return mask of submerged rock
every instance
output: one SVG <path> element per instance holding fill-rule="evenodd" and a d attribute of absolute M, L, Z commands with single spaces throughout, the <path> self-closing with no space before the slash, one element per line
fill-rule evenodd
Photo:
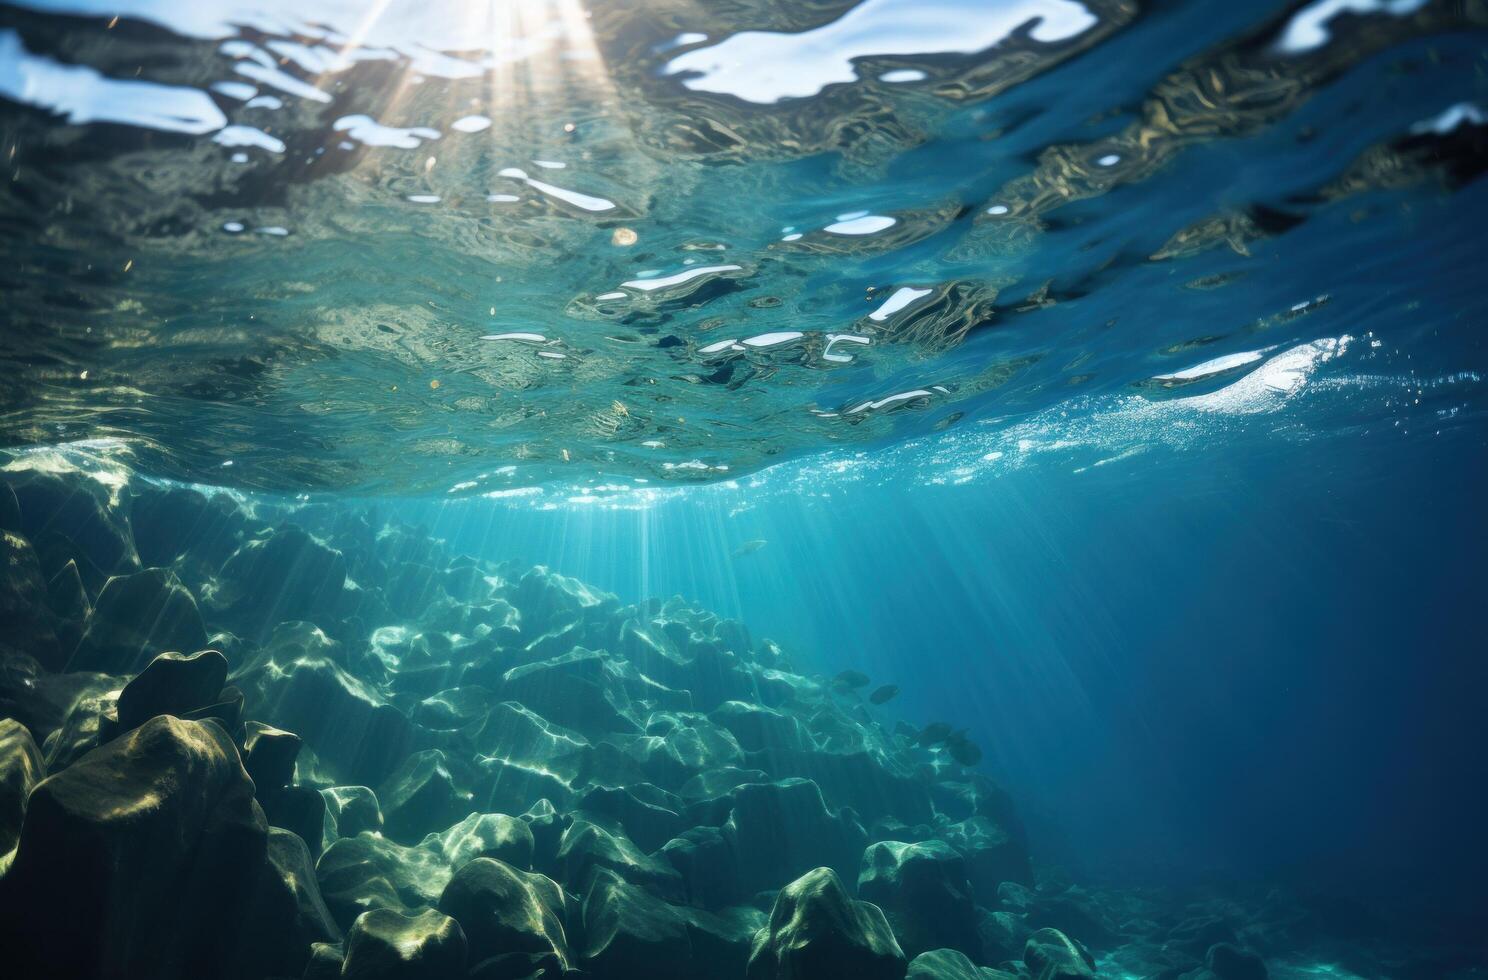
<path fill-rule="evenodd" d="M 830 868 L 816 868 L 785 887 L 777 897 L 767 925 L 756 933 L 747 967 L 747 980 L 901 980 L 906 976 L 907 962 L 882 912 L 873 904 L 853 900 Z"/>
<path fill-rule="evenodd" d="M 1205 960 L 1208 971 L 1219 980 L 1267 980 L 1269 973 L 1265 963 L 1259 955 L 1230 943 L 1216 943 L 1207 951 Z"/>
<path fill-rule="evenodd" d="M 905 980 L 1016 980 L 1017 975 L 987 967 L 978 967 L 963 953 L 954 949 L 937 949 L 920 953 L 909 964 Z"/>
<path fill-rule="evenodd" d="M 53 574 L 47 583 L 48 600 L 56 619 L 56 633 L 60 646 L 59 651 L 63 660 L 75 650 L 82 637 L 87 622 L 92 614 L 92 601 L 82 581 L 75 561 L 69 560 L 64 566 Z"/>
<path fill-rule="evenodd" d="M 1090 953 L 1059 930 L 1051 928 L 1043 928 L 1032 934 L 1026 942 L 1022 960 L 1035 980 L 1082 980 L 1095 976 L 1095 962 Z"/>
<path fill-rule="evenodd" d="M 266 866 L 268 831 L 232 741 L 216 724 L 160 716 L 98 749 L 38 785 L 31 793 L 13 865 L 0 883 L 0 926 L 8 966 L 21 976 L 194 978 L 201 976 L 251 976 L 279 968 L 294 957 L 281 936 L 259 934 L 244 917 Z"/>
<path fill-rule="evenodd" d="M 427 910 L 415 915 L 407 915 L 391 909 L 376 909 L 358 917 L 347 936 L 345 956 L 340 975 L 345 980 L 444 980 L 462 975 L 467 958 L 467 942 L 459 923 L 438 911 Z"/>
<path fill-rule="evenodd" d="M 563 925 L 564 894 L 557 884 L 539 873 L 521 871 L 501 861 L 480 856 L 463 865 L 450 879 L 439 900 L 438 909 L 458 921 L 466 933 L 472 959 L 477 962 L 506 953 L 530 953 L 553 958 L 561 972 L 569 970 L 572 962 Z"/>
<path fill-rule="evenodd" d="M 429 835 L 420 845 L 438 850 L 450 867 L 459 868 L 476 857 L 494 858 L 522 871 L 532 870 L 535 840 L 529 823 L 523 819 L 496 813 L 473 813 L 441 833 Z"/>
<path fill-rule="evenodd" d="M 255 783 L 260 799 L 291 783 L 294 777 L 295 762 L 303 743 L 299 736 L 260 722 L 251 721 L 245 726 L 244 745 L 246 770 Z"/>
<path fill-rule="evenodd" d="M 612 871 L 603 870 L 591 877 L 582 902 L 584 945 L 581 956 L 587 971 L 600 978 L 651 977 L 666 980 L 737 977 L 743 974 L 753 935 L 762 924 L 763 914 L 751 909 L 732 909 L 716 914 L 669 903 L 628 882 Z"/>
<path fill-rule="evenodd" d="M 19 514 L 19 532 L 29 539 L 43 556 L 43 572 L 49 577 L 73 559 L 91 593 L 97 591 L 109 576 L 127 574 L 141 568 L 128 520 L 118 494 L 75 466 L 52 456 L 11 464 L 0 471 L 0 478 L 12 489 Z"/>
<path fill-rule="evenodd" d="M 414 843 L 422 839 L 428 828 L 448 826 L 470 814 L 474 807 L 472 793 L 457 788 L 444 752 L 432 749 L 412 754 L 380 787 L 377 798 L 382 802 L 386 833 L 399 842 Z"/>
<path fill-rule="evenodd" d="M 850 816 L 829 811 L 816 784 L 799 778 L 770 783 L 740 786 L 734 793 L 732 812 L 722 830 L 738 860 L 738 887 L 746 894 L 775 887 L 823 864 L 855 879 L 860 856 L 866 840 L 864 831 Z"/>
<path fill-rule="evenodd" d="M 406 755 L 411 733 L 407 718 L 370 685 L 352 676 L 328 657 L 310 653 L 282 660 L 275 656 L 275 647 L 270 646 L 255 660 L 232 677 L 235 684 L 243 690 L 250 715 L 297 734 L 314 745 L 317 755 L 353 784 L 379 784 Z"/>
<path fill-rule="evenodd" d="M 286 524 L 255 540 L 243 544 L 225 562 L 215 580 L 204 592 L 205 607 L 218 619 L 244 635 L 256 639 L 267 636 L 276 624 L 287 621 L 331 622 L 334 618 L 346 578 L 346 561 L 340 552 L 326 546 L 297 525 Z"/>
<path fill-rule="evenodd" d="M 198 650 L 207 646 L 207 633 L 194 598 L 171 570 L 153 568 L 110 578 L 99 593 L 86 630 L 69 662 L 69 670 L 133 673 L 141 670 L 159 653 L 170 650 Z"/>
<path fill-rule="evenodd" d="M 60 667 L 67 656 L 57 634 L 58 621 L 52 611 L 46 581 L 34 550 L 26 539 L 8 531 L 0 531 L 0 623 L 6 624 L 0 632 L 0 654 L 29 656 L 52 669 Z"/>
<path fill-rule="evenodd" d="M 325 833 L 328 840 L 344 837 L 354 837 L 364 831 L 380 833 L 385 823 L 378 800 L 373 790 L 364 786 L 334 786 L 321 790 L 326 805 L 325 820 Z"/>
<path fill-rule="evenodd" d="M 977 929 L 977 916 L 963 858 L 947 844 L 934 840 L 920 843 L 881 842 L 871 845 L 864 853 L 858 883 L 858 896 L 881 907 L 906 955 L 912 957 L 929 950 L 949 948 L 980 957 L 982 944 Z"/>
<path fill-rule="evenodd" d="M 28 798 L 32 790 L 45 776 L 45 764 L 41 753 L 30 733 L 23 725 L 13 719 L 3 718 L 0 722 L 0 855 L 5 854 L 15 845 L 19 837 Z"/>
<path fill-rule="evenodd" d="M 120 692 L 117 705 L 119 727 L 123 730 L 135 728 L 156 715 L 168 714 L 182 716 L 213 704 L 218 698 L 226 681 L 228 666 L 226 658 L 216 650 L 204 650 L 190 655 L 172 652 L 163 653 L 156 657 L 132 680 Z"/>
<path fill-rule="evenodd" d="M 372 832 L 362 832 L 356 836 L 338 839 L 325 848 L 316 865 L 316 877 L 326 904 L 338 924 L 348 929 L 361 913 L 382 908 L 412 913 L 435 906 L 452 870 L 439 852 L 423 847 L 405 847 Z"/>

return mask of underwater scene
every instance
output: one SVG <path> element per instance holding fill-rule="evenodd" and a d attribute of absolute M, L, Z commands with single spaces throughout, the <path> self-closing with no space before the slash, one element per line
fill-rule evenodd
<path fill-rule="evenodd" d="M 17 980 L 1488 980 L 1488 249 L 1488 1 L 1463 0 L 0 0 L 0 979 Z"/>

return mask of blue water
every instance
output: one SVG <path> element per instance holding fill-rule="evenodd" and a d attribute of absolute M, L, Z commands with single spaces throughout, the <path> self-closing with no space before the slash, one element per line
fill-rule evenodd
<path fill-rule="evenodd" d="M 964 727 L 1022 810 L 1036 861 L 1077 879 L 1174 885 L 1216 877 L 1415 898 L 1441 920 L 1483 916 L 1488 663 L 1480 608 L 1488 597 L 1488 415 L 1484 225 L 1488 218 L 1488 22 L 1477 5 L 1427 0 L 1242 4 L 1081 2 L 391 3 L 362 24 L 358 4 L 29 0 L 0 6 L 0 281 L 0 445 L 22 454 L 61 443 L 154 478 L 266 499 L 360 507 L 425 528 L 454 554 L 548 566 L 633 602 L 680 594 L 782 644 L 805 674 L 857 670 L 901 689 L 885 717 Z"/>

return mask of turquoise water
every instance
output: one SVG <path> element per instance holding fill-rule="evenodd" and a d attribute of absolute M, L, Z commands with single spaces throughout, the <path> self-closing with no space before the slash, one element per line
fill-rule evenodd
<path fill-rule="evenodd" d="M 591 872 L 538 850 L 525 864 L 566 895 L 571 955 L 523 967 L 598 976 L 788 976 L 762 917 L 788 907 L 800 871 L 831 865 L 857 900 L 883 904 L 910 976 L 962 976 L 915 954 L 918 932 L 872 870 L 883 842 L 944 842 L 976 866 L 951 785 L 999 786 L 1017 807 L 989 816 L 1032 862 L 1026 880 L 997 873 L 952 913 L 977 920 L 981 939 L 945 940 L 983 969 L 1028 976 L 1249 977 L 1209 940 L 1257 952 L 1272 976 L 1475 977 L 1485 974 L 1483 658 L 1485 430 L 1484 164 L 1488 159 L 1488 14 L 1474 3 L 1416 0 L 1239 4 L 1056 0 L 305 3 L 36 0 L 0 6 L 0 317 L 0 439 L 17 515 L 10 574 L 1 715 L 28 726 L 51 776 L 80 780 L 77 758 L 125 723 L 81 696 L 118 689 L 173 643 L 220 648 L 247 707 L 221 725 L 245 759 L 253 720 L 297 731 L 325 769 L 300 761 L 286 790 L 374 789 L 400 846 L 451 828 L 463 806 L 402 803 L 403 762 L 437 750 L 456 798 L 544 830 L 543 798 L 574 837 L 587 819 L 683 870 L 677 842 L 745 813 L 749 786 L 813 777 L 839 825 L 778 867 L 729 836 L 737 894 L 672 893 L 640 859 L 616 873 L 656 902 L 735 918 L 628 962 L 596 923 L 618 917 Z M 664 682 L 625 630 L 672 638 L 685 619 L 754 680 L 743 701 L 800 719 L 809 747 L 755 746 L 687 769 L 722 792 L 705 805 L 661 777 L 593 767 L 516 792 L 473 775 L 512 746 L 429 721 L 454 704 L 486 722 L 518 703 L 585 743 L 589 760 L 637 736 L 679 740 L 676 703 L 635 693 L 633 672 L 678 689 L 719 728 L 710 674 Z M 412 726 L 383 768 L 337 756 L 337 739 L 276 689 L 308 658 L 299 620 L 323 631 L 347 683 Z M 266 824 L 304 837 L 331 914 L 320 968 L 350 971 L 354 914 L 395 905 L 347 889 L 334 860 L 358 834 L 313 830 L 259 786 Z M 162 611 L 136 628 L 129 657 L 100 645 L 110 580 L 164 567 L 201 612 L 183 635 Z M 604 723 L 579 687 L 533 691 L 515 670 L 596 649 L 627 705 Z M 403 913 L 434 907 L 455 861 L 395 879 Z M 1054 969 L 1023 945 L 1047 926 L 1091 951 Z M 596 786 L 669 813 L 607 824 Z M 55 975 L 174 975 L 172 967 L 99 959 Z M 0 905 L 36 894 L 23 834 Z M 439 976 L 526 976 L 477 970 L 480 929 L 457 914 L 472 954 Z M 54 717 L 28 704 L 38 675 L 69 692 Z M 557 594 L 613 595 L 567 626 Z M 290 524 L 310 532 L 274 561 L 253 557 Z M 71 560 L 84 602 L 64 606 L 56 582 Z M 649 603 L 677 595 L 742 627 Z M 856 818 L 869 853 L 835 853 Z M 874 763 L 839 779 L 833 766 L 860 750 Z M 67 509 L 98 498 L 101 526 Z M 327 695 L 325 717 L 350 720 L 353 709 Z"/>

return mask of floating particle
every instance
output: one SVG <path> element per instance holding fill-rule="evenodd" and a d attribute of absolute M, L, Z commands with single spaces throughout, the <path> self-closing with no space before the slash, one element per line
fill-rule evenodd
<path fill-rule="evenodd" d="M 613 245 L 623 247 L 634 245 L 638 239 L 638 235 L 634 230 L 627 227 L 621 227 L 614 230 L 611 241 Z"/>
<path fill-rule="evenodd" d="M 430 381 L 429 386 L 432 389 L 436 390 L 440 387 L 441 383 L 438 379 L 434 379 Z"/>
<path fill-rule="evenodd" d="M 571 133 L 575 132 L 576 127 L 574 123 L 569 122 L 564 124 L 563 129 L 564 133 Z"/>
<path fill-rule="evenodd" d="M 129 272 L 131 269 L 133 264 L 133 260 L 127 260 L 123 267 L 123 272 Z"/>

